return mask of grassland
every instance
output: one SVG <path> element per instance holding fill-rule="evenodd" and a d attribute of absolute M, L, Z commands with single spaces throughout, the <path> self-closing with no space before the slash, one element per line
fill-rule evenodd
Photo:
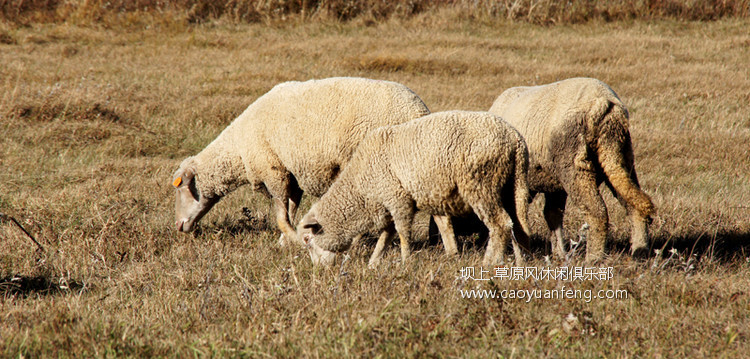
<path fill-rule="evenodd" d="M 676 20 L 593 22 L 547 27 L 508 21 L 470 21 L 447 10 L 381 21 L 261 23 L 212 22 L 196 25 L 144 16 L 122 24 L 1 23 L 0 38 L 0 211 L 17 219 L 45 248 L 41 251 L 9 220 L 0 224 L 0 357 L 164 356 L 313 357 L 739 357 L 750 352 L 750 207 L 750 32 L 746 18 L 694 23 Z M 390 251 L 382 269 L 365 270 L 368 247 L 354 250 L 349 259 L 329 269 L 313 268 L 304 250 L 276 247 L 278 232 L 268 220 L 269 201 L 247 189 L 240 189 L 214 207 L 195 234 L 181 235 L 173 231 L 171 174 L 184 157 L 198 152 L 252 101 L 279 82 L 333 76 L 359 76 L 399 81 L 416 91 L 433 111 L 454 109 L 487 110 L 500 91 L 511 86 L 541 84 L 575 76 L 596 77 L 610 84 L 629 107 L 636 159 L 642 186 L 653 198 L 659 212 L 651 229 L 657 256 L 638 262 L 621 253 L 629 233 L 623 210 L 607 195 L 612 225 L 612 255 L 601 265 L 614 267 L 610 281 L 475 281 L 460 279 L 460 268 L 479 265 L 483 250 L 466 237 L 460 259 L 444 259 L 439 246 L 421 243 L 412 263 L 400 266 L 397 251 Z M 621 289 L 629 292 L 626 300 L 485 300 L 460 298 L 459 289 L 558 289 L 563 285 L 577 289 Z M 537 247 L 547 235 L 538 199 L 530 212 Z M 572 206 L 565 224 L 570 237 L 576 235 L 582 217 Z M 583 265 L 581 256 L 565 263 L 552 261 L 551 266 Z M 540 248 L 532 264 L 545 267 Z"/>

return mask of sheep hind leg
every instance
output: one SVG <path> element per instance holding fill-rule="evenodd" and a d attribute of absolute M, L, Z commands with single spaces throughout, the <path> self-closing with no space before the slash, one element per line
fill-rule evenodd
<path fill-rule="evenodd" d="M 510 235 L 511 233 L 511 241 L 514 253 L 516 265 L 525 265 L 524 252 L 528 252 L 528 247 L 520 244 L 524 240 L 520 241 L 517 239 L 522 235 L 516 235 L 521 233 L 523 233 L 515 230 L 511 230 Z"/>
<path fill-rule="evenodd" d="M 513 223 L 509 214 L 503 209 L 497 206 L 485 205 L 473 206 L 473 210 L 489 230 L 489 237 L 485 254 L 483 261 L 483 266 L 505 265 L 505 251 L 509 242 L 512 238 L 512 233 Z M 522 256 L 520 256 L 520 248 L 514 247 L 514 252 L 517 252 L 517 261 L 523 261 Z"/>
<path fill-rule="evenodd" d="M 589 227 L 586 251 L 586 261 L 590 263 L 600 260 L 604 257 L 608 226 L 608 215 L 606 206 L 598 190 L 595 173 L 589 170 L 577 168 L 573 177 L 572 185 L 567 186 L 566 190 L 569 194 L 572 200 L 584 213 L 585 220 Z"/>
<path fill-rule="evenodd" d="M 628 214 L 631 220 L 631 236 L 630 240 L 631 246 L 630 252 L 633 257 L 640 258 L 644 258 L 648 256 L 648 223 L 649 219 L 638 214 L 634 211 Z"/>
<path fill-rule="evenodd" d="M 608 180 L 604 182 L 615 196 L 621 205 L 625 208 L 631 223 L 631 236 L 630 240 L 631 248 L 631 255 L 635 257 L 644 257 L 648 255 L 648 225 L 650 221 L 650 218 L 641 214 L 621 196 L 616 191 L 611 183 Z M 633 181 L 637 186 L 638 182 L 634 169 L 631 168 L 630 171 Z"/>
<path fill-rule="evenodd" d="M 457 245 L 454 229 L 452 224 L 452 220 L 450 216 L 442 216 L 434 215 L 433 218 L 440 232 L 446 255 L 450 256 L 454 256 L 458 254 Z"/>
<path fill-rule="evenodd" d="M 550 239 L 553 255 L 560 259 L 564 259 L 566 255 L 565 244 L 563 237 L 563 218 L 567 194 L 562 191 L 558 192 L 550 193 L 545 193 L 544 217 L 551 232 Z"/>
<path fill-rule="evenodd" d="M 507 201 L 502 202 L 504 211 L 510 216 L 512 223 L 511 237 L 514 254 L 517 263 L 520 264 L 524 262 L 524 253 L 531 254 L 530 245 L 530 240 L 529 236 L 521 225 L 520 223 L 515 201 Z M 514 198 L 514 195 L 509 193 L 502 196 L 502 198 Z"/>

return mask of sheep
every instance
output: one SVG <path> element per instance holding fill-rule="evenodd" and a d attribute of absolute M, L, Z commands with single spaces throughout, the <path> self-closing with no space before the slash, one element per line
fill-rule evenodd
<path fill-rule="evenodd" d="M 329 264 L 335 252 L 342 252 L 350 247 L 353 238 L 367 232 L 381 234 L 369 263 L 371 267 L 378 264 L 384 247 L 395 230 L 400 238 L 402 263 L 408 259 L 414 217 L 417 210 L 432 214 L 437 219 L 444 238 L 453 234 L 449 225 L 451 216 L 459 216 L 475 212 L 489 230 L 489 240 L 483 263 L 487 265 L 504 263 L 504 251 L 511 237 L 517 263 L 523 260 L 520 244 L 525 248 L 528 240 L 527 210 L 529 193 L 527 182 L 528 154 L 525 142 L 518 132 L 500 118 L 485 112 L 450 111 L 432 114 L 403 124 L 383 127 L 375 130 L 364 139 L 348 164 L 330 188 L 311 208 L 298 225 L 298 235 L 308 247 L 313 263 Z"/>
<path fill-rule="evenodd" d="M 377 127 L 404 122 L 428 114 L 428 108 L 416 94 L 404 85 L 387 81 L 341 77 L 279 84 L 255 101 L 212 142 L 199 153 L 184 160 L 173 176 L 173 185 L 176 189 L 175 205 L 176 229 L 187 233 L 220 199 L 241 186 L 248 184 L 274 201 L 277 225 L 282 232 L 279 241 L 281 245 L 298 242 L 292 223 L 304 191 L 318 198 L 326 191 L 366 134 Z"/>
<path fill-rule="evenodd" d="M 502 117 L 517 129 L 525 137 L 530 151 L 529 183 L 532 199 L 537 192 L 545 193 L 544 217 L 552 233 L 551 240 L 554 254 L 561 257 L 566 255 L 562 230 L 563 215 L 567 196 L 583 211 L 589 230 L 586 253 L 586 260 L 590 262 L 603 258 L 608 228 L 608 216 L 605 204 L 598 190 L 598 185 L 604 182 L 625 208 L 632 223 L 631 254 L 638 256 L 646 253 L 648 244 L 647 224 L 655 213 L 655 208 L 649 196 L 640 189 L 634 165 L 634 159 L 629 127 L 628 111 L 618 96 L 607 84 L 593 78 L 573 78 L 550 84 L 530 87 L 516 87 L 505 90 L 495 101 L 489 111 Z"/>

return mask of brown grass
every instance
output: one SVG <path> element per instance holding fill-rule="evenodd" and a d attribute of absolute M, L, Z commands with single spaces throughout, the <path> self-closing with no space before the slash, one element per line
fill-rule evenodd
<path fill-rule="evenodd" d="M 714 20 L 726 17 L 747 17 L 750 13 L 750 0 L 679 1 L 675 0 L 653 0 L 649 1 L 621 0 L 603 2 L 588 0 L 558 1 L 552 0 L 415 0 L 404 1 L 370 0 L 137 0 L 74 0 L 70 1 L 52 0 L 0 0 L 0 18 L 17 22 L 61 21 L 104 24 L 137 22 L 146 17 L 160 21 L 185 21 L 196 23 L 219 19 L 225 19 L 235 22 L 278 22 L 316 20 L 323 19 L 341 21 L 362 19 L 371 24 L 391 18 L 406 19 L 422 13 L 446 10 L 456 13 L 460 18 L 490 20 L 504 19 L 544 24 L 579 23 L 599 19 L 607 21 L 629 19 L 653 19 Z"/>
<path fill-rule="evenodd" d="M 269 25 L 222 21 L 200 25 L 135 19 L 132 26 L 81 26 L 70 23 L 1 23 L 0 61 L 0 211 L 15 217 L 46 248 L 42 253 L 13 223 L 0 223 L 0 357 L 199 356 L 278 357 L 424 357 L 544 356 L 549 357 L 740 357 L 750 350 L 750 269 L 748 247 L 750 236 L 750 122 L 747 115 L 750 90 L 748 20 L 726 19 L 713 22 L 659 21 L 601 22 L 543 27 L 524 23 L 463 20 L 445 9 L 375 22 L 304 22 Z M 475 282 L 458 279 L 461 266 L 477 266 L 484 251 L 465 237 L 461 258 L 445 259 L 438 245 L 419 244 L 412 264 L 400 266 L 397 251 L 389 251 L 383 269 L 365 270 L 368 247 L 355 250 L 350 259 L 330 269 L 313 268 L 304 250 L 277 248 L 278 233 L 268 222 L 269 201 L 243 188 L 223 200 L 203 219 L 199 232 L 180 236 L 173 229 L 171 174 L 184 157 L 198 152 L 249 104 L 279 82 L 330 76 L 362 76 L 402 82 L 417 92 L 433 111 L 455 109 L 486 110 L 503 88 L 546 83 L 573 76 L 592 76 L 609 83 L 629 106 L 637 166 L 642 186 L 653 198 L 659 214 L 652 227 L 654 250 L 664 247 L 662 254 L 639 263 L 621 254 L 629 231 L 624 212 L 608 194 L 613 244 L 604 266 L 614 266 L 614 279 L 581 283 L 510 281 Z M 461 299 L 458 289 L 554 289 L 564 285 L 578 289 L 626 289 L 629 299 L 524 301 Z M 531 208 L 531 223 L 538 248 L 533 264 L 543 266 L 541 239 L 548 235 L 537 199 Z M 567 235 L 574 236 L 581 224 L 581 214 L 572 206 L 566 221 Z M 571 327 L 567 318 L 571 313 L 580 323 Z"/>

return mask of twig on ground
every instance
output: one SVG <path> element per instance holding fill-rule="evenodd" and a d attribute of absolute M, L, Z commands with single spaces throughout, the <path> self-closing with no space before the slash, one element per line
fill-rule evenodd
<path fill-rule="evenodd" d="M 4 213 L 0 212 L 0 223 L 4 220 L 9 220 L 16 224 L 33 242 L 38 248 L 40 251 L 44 251 L 44 247 L 22 226 L 15 218 Z"/>

